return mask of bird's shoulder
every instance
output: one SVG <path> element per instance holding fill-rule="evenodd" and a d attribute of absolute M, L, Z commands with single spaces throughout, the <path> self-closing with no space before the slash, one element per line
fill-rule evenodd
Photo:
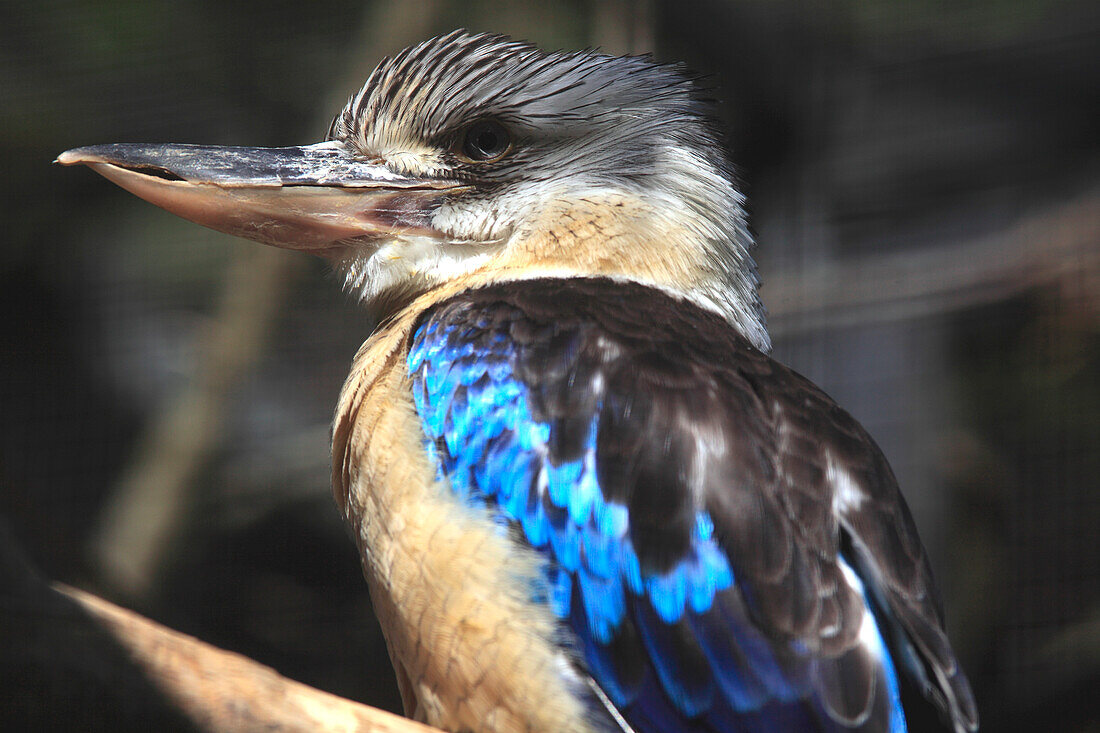
<path fill-rule="evenodd" d="M 488 369 L 503 373 L 521 391 L 532 422 L 545 427 L 550 464 L 563 465 L 580 461 L 594 430 L 601 492 L 611 504 L 624 503 L 632 517 L 631 533 L 643 570 L 661 573 L 673 567 L 688 549 L 699 509 L 707 509 L 740 573 L 755 581 L 760 616 L 780 631 L 797 636 L 810 634 L 835 644 L 851 643 L 859 628 L 830 629 L 844 619 L 843 606 L 823 613 L 821 603 L 837 602 L 845 587 L 833 562 L 840 550 L 839 514 L 894 513 L 898 516 L 868 518 L 863 531 L 880 536 L 879 521 L 889 526 L 889 536 L 881 537 L 882 561 L 906 584 L 925 584 L 921 549 L 907 511 L 892 506 L 898 499 L 893 476 L 880 451 L 857 423 L 815 385 L 758 350 L 722 318 L 670 293 L 643 285 L 598 278 L 546 279 L 490 285 L 462 292 L 426 310 L 414 332 L 409 371 L 424 368 L 425 389 L 432 391 L 474 384 Z M 452 403 L 435 399 L 442 410 L 425 407 L 424 412 L 454 412 Z"/>
<path fill-rule="evenodd" d="M 443 471 L 462 494 L 490 496 L 523 530 L 532 545 L 548 547 L 567 574 L 556 597 L 559 616 L 577 615 L 594 648 L 648 656 L 666 690 L 688 712 L 705 703 L 706 673 L 694 690 L 682 667 L 697 663 L 705 667 L 724 654 L 744 660 L 746 649 L 768 648 L 772 657 L 803 654 L 814 659 L 815 681 L 761 679 L 731 696 L 736 706 L 803 693 L 813 686 L 830 718 L 889 717 L 888 702 L 873 686 L 883 684 L 881 661 L 868 647 L 864 617 L 881 604 L 903 645 L 932 669 L 937 680 L 923 683 L 951 708 L 970 693 L 952 684 L 955 662 L 942 630 L 942 616 L 923 548 L 889 466 L 865 430 L 815 385 L 757 349 L 722 317 L 675 295 L 644 285 L 599 278 L 546 279 L 495 284 L 462 292 L 425 310 L 411 333 L 408 361 L 417 408 Z M 721 635 L 709 623 L 749 626 L 739 650 L 723 649 Z M 600 683 L 616 678 L 611 697 L 630 698 L 630 681 L 607 671 Z M 680 682 L 668 681 L 659 666 L 677 664 Z M 627 592 L 602 582 L 617 572 Z M 654 619 L 682 631 L 658 635 Z M 612 544 L 618 567 L 607 567 L 607 544 Z M 772 658 L 772 667 L 798 663 Z"/>

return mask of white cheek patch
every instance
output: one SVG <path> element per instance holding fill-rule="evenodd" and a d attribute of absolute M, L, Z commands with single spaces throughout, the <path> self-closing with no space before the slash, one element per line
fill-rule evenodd
<path fill-rule="evenodd" d="M 459 240 L 469 240 L 493 244 L 502 243 L 511 233 L 515 219 L 515 213 L 508 205 L 508 200 L 500 200 L 491 205 L 476 200 L 468 202 L 457 202 L 446 205 L 437 210 L 432 220 L 433 227 Z"/>
<path fill-rule="evenodd" d="M 428 285 L 468 273 L 483 265 L 497 250 L 491 245 L 459 242 L 426 237 L 405 237 L 389 240 L 375 249 L 363 248 L 343 261 L 340 266 L 344 274 L 344 289 L 356 295 L 360 300 L 367 301 L 392 288 L 418 283 Z"/>

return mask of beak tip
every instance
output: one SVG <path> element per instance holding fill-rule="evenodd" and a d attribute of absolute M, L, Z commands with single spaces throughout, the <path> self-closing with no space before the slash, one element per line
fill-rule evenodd
<path fill-rule="evenodd" d="M 83 154 L 84 148 L 78 148 L 65 151 L 60 154 L 54 159 L 53 163 L 66 166 L 69 166 L 85 162 L 86 158 Z"/>
<path fill-rule="evenodd" d="M 79 147 L 67 150 L 59 154 L 53 162 L 60 165 L 69 166 L 82 164 L 89 165 L 95 163 L 104 163 L 111 162 L 113 158 L 118 156 L 118 148 L 125 147 L 115 144 L 95 145 Z"/>

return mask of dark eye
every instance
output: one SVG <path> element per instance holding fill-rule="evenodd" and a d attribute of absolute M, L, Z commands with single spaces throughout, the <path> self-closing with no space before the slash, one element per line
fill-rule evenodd
<path fill-rule="evenodd" d="M 493 120 L 482 120 L 471 125 L 465 132 L 462 143 L 462 152 L 465 157 L 474 162 L 485 162 L 495 160 L 507 152 L 511 144 L 511 139 L 507 130 L 499 123 Z"/>

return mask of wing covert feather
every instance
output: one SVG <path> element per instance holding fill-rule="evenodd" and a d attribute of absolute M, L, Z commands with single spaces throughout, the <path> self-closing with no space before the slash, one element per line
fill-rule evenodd
<path fill-rule="evenodd" d="M 752 729 L 752 720 L 767 729 L 782 720 L 809 719 L 821 730 L 904 731 L 894 669 L 885 642 L 906 644 L 934 681 L 923 683 L 961 731 L 977 726 L 972 698 L 942 630 L 942 614 L 923 549 L 885 458 L 859 425 L 811 383 L 758 351 L 718 316 L 652 288 L 597 279 L 526 281 L 468 291 L 427 311 L 412 339 L 408 364 L 428 446 L 453 489 L 485 504 L 526 542 L 546 552 L 549 602 L 575 635 L 578 654 L 607 695 L 639 731 L 676 719 L 682 730 Z"/>

